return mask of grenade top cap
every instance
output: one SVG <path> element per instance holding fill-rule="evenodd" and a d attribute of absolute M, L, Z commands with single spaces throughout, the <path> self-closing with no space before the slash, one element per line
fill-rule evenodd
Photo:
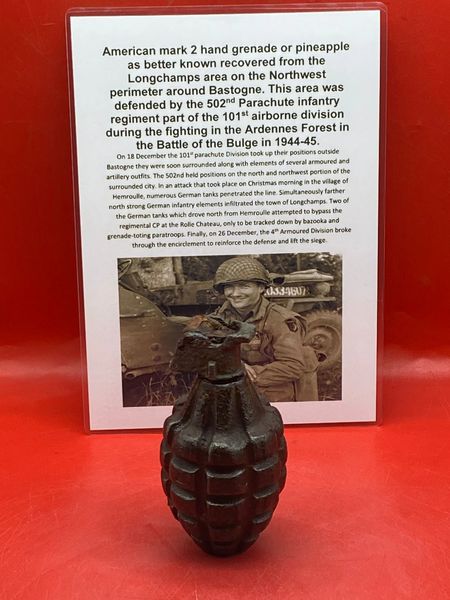
<path fill-rule="evenodd" d="M 230 259 L 222 263 L 218 268 L 215 275 L 213 287 L 222 294 L 225 284 L 234 283 L 240 281 L 249 281 L 263 284 L 267 287 L 270 283 L 270 277 L 269 273 L 258 260 L 250 257 L 243 256 Z"/>

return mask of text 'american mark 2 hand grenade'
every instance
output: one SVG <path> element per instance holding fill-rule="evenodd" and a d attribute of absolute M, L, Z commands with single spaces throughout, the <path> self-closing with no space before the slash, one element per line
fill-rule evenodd
<path fill-rule="evenodd" d="M 161 447 L 162 483 L 172 512 L 195 542 L 207 552 L 224 557 L 247 549 L 269 523 L 286 479 L 286 445 L 281 417 L 278 410 L 259 397 L 247 376 L 240 357 L 240 344 L 252 340 L 255 326 L 235 321 L 225 322 L 217 317 L 206 317 L 196 329 L 185 332 L 172 361 L 172 369 L 176 371 L 197 372 L 198 376 L 187 398 L 175 405 L 172 415 L 165 420 L 164 437 Z"/>

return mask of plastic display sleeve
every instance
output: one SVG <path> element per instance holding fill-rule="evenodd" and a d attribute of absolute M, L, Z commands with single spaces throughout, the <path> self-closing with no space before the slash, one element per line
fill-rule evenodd
<path fill-rule="evenodd" d="M 279 408 L 285 423 L 377 422 L 381 415 L 380 365 L 382 344 L 385 150 L 386 8 L 380 3 L 231 7 L 218 6 L 120 9 L 73 9 L 67 13 L 68 58 L 71 101 L 75 209 L 77 229 L 80 316 L 85 374 L 86 428 L 92 430 L 160 427 L 176 400 L 189 390 L 193 375 L 173 371 L 169 364 L 187 321 L 197 315 L 217 314 L 255 324 L 255 338 L 241 347 L 248 374 L 266 373 L 263 392 Z M 293 365 L 298 366 L 298 380 L 292 377 Z"/>

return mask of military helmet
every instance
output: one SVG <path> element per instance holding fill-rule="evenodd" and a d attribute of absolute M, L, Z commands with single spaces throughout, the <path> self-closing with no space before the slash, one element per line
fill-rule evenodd
<path fill-rule="evenodd" d="M 224 261 L 218 268 L 215 275 L 213 287 L 219 292 L 223 293 L 224 285 L 240 281 L 249 281 L 263 284 L 267 287 L 270 283 L 270 278 L 269 273 L 258 260 L 247 256 L 241 256 Z"/>

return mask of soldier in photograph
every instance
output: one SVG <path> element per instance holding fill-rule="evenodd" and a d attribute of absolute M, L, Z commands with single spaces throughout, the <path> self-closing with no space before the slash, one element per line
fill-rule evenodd
<path fill-rule="evenodd" d="M 264 298 L 264 292 L 271 282 L 269 273 L 259 261 L 246 255 L 224 261 L 218 268 L 214 280 L 214 288 L 225 296 L 225 303 L 216 311 L 222 318 L 250 322 L 256 327 L 255 336 L 250 342 L 241 346 L 241 355 L 249 377 L 261 395 L 271 402 L 313 401 L 318 399 L 317 382 L 317 358 L 312 348 L 303 345 L 306 329 L 304 317 Z"/>

